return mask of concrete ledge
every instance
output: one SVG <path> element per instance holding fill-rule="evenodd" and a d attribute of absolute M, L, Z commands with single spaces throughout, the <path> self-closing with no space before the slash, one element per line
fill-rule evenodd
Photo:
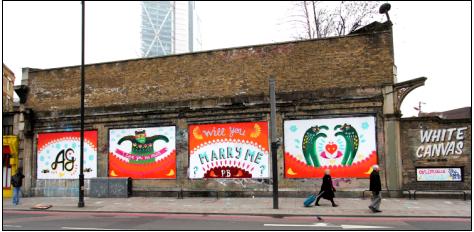
<path fill-rule="evenodd" d="M 72 189 L 74 188 L 60 187 L 36 187 L 32 189 L 34 196 L 41 197 L 76 197 L 80 194 L 78 188 Z M 89 194 L 84 194 L 87 195 Z"/>
<path fill-rule="evenodd" d="M 76 179 L 40 179 L 36 181 L 36 186 L 31 188 L 31 191 L 35 197 L 77 197 L 79 194 L 79 181 Z M 90 179 L 85 179 L 84 184 L 84 192 L 85 196 L 89 196 L 90 184 Z"/>

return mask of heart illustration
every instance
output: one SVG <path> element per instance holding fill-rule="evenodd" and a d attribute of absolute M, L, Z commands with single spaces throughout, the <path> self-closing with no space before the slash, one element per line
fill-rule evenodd
<path fill-rule="evenodd" d="M 325 147 L 326 151 L 327 151 L 331 154 L 333 154 L 336 150 L 337 152 L 338 147 L 337 145 L 331 142 L 332 143 L 327 144 Z"/>

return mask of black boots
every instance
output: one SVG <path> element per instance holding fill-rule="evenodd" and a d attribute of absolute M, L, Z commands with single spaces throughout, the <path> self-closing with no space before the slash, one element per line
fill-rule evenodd
<path fill-rule="evenodd" d="M 335 203 L 332 199 L 331 201 L 332 205 L 332 207 L 338 207 L 337 203 L 336 205 Z M 320 206 L 319 203 L 319 199 L 318 199 L 315 204 L 315 206 Z"/>

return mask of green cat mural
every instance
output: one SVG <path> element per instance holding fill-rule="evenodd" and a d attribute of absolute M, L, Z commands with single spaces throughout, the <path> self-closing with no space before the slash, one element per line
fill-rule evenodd
<path fill-rule="evenodd" d="M 334 130 L 340 130 L 334 135 L 338 136 L 342 136 L 344 139 L 346 143 L 346 147 L 342 162 L 341 164 L 344 165 L 352 165 L 352 163 L 356 155 L 359 145 L 359 137 L 357 132 L 351 125 L 347 124 L 342 124 L 344 125 L 339 125 L 335 126 Z"/>
<path fill-rule="evenodd" d="M 326 137 L 328 136 L 320 131 L 323 129 L 327 130 L 330 129 L 326 126 L 317 126 L 317 125 L 308 129 L 305 133 L 303 137 L 302 146 L 303 153 L 307 164 L 308 165 L 316 167 L 320 167 L 321 166 L 319 160 L 316 148 L 316 142 L 318 138 L 322 137 Z"/>
<path fill-rule="evenodd" d="M 163 135 L 157 135 L 146 137 L 145 129 L 140 131 L 135 131 L 135 135 L 131 135 L 122 137 L 118 142 L 119 146 L 124 141 L 132 141 L 132 149 L 130 153 L 133 155 L 142 156 L 148 156 L 154 153 L 155 149 L 154 148 L 154 142 L 158 140 L 162 140 L 169 143 L 169 139 Z M 152 163 L 156 159 L 152 158 L 151 159 L 137 160 L 130 160 L 129 163 L 135 163 L 139 164 Z"/>

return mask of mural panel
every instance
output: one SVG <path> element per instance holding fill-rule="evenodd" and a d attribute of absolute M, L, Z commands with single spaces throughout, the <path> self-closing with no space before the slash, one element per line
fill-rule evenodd
<path fill-rule="evenodd" d="M 80 142 L 80 131 L 75 132 L 65 132 L 43 133 L 39 133 L 37 139 L 37 179 L 78 179 L 79 175 Z M 97 131 L 84 131 L 84 177 L 87 178 L 97 177 Z"/>
<path fill-rule="evenodd" d="M 371 116 L 366 117 L 357 117 L 335 118 L 300 120 L 288 120 L 284 122 L 285 178 L 319 178 L 323 176 L 325 169 L 331 169 L 331 174 L 333 178 L 340 178 L 344 177 L 357 178 L 367 178 L 370 174 L 372 165 L 377 163 L 375 118 Z"/>
<path fill-rule="evenodd" d="M 192 179 L 209 178 L 269 178 L 269 155 L 268 126 L 267 122 L 245 122 L 243 123 L 235 123 L 215 124 L 189 125 L 189 177 Z"/>
<path fill-rule="evenodd" d="M 176 179 L 176 154 L 175 129 L 174 125 L 169 127 L 155 127 L 143 128 L 121 129 L 113 129 L 109 130 L 109 177 L 129 177 L 137 179 L 151 178 L 172 179 Z"/>

